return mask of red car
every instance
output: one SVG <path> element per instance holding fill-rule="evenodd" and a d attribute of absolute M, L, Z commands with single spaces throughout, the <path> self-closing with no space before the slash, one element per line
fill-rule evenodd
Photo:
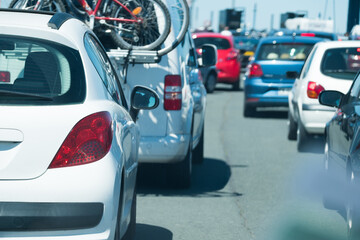
<path fill-rule="evenodd" d="M 217 48 L 217 61 L 216 66 L 218 73 L 218 83 L 223 83 L 232 84 L 234 90 L 238 90 L 240 87 L 240 72 L 241 68 L 240 55 L 239 50 L 234 47 L 234 41 L 232 36 L 224 35 L 219 33 L 207 32 L 202 32 L 200 33 L 194 33 L 192 36 L 194 40 L 197 50 L 198 54 L 202 55 L 200 51 L 202 45 L 207 44 L 214 44 Z"/>

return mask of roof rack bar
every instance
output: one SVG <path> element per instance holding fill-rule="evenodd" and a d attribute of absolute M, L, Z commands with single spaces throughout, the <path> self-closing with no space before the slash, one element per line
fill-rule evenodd
<path fill-rule="evenodd" d="M 51 19 L 49 21 L 47 25 L 51 28 L 54 29 L 59 30 L 63 23 L 64 23 L 68 20 L 72 18 L 74 18 L 74 16 L 70 14 L 66 13 L 58 12 L 60 13 L 55 13 Z"/>
<path fill-rule="evenodd" d="M 141 50 L 129 50 L 111 49 L 111 50 L 107 52 L 107 53 L 109 57 L 114 59 L 117 63 L 123 64 L 127 63 L 131 64 L 138 63 L 158 63 L 160 60 L 160 56 L 159 56 L 157 51 Z"/>

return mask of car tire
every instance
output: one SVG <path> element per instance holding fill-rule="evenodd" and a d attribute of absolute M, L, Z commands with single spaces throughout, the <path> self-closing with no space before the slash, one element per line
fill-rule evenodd
<path fill-rule="evenodd" d="M 244 108 L 243 113 L 244 117 L 251 117 L 255 115 L 256 113 L 256 107 L 250 106 L 246 104 L 244 104 Z"/>
<path fill-rule="evenodd" d="M 130 222 L 127 230 L 125 234 L 122 239 L 123 240 L 133 240 L 135 239 L 136 225 L 136 214 L 137 202 L 136 187 L 135 187 L 132 200 L 132 203 L 130 217 Z"/>
<path fill-rule="evenodd" d="M 175 163 L 171 164 L 169 167 L 169 171 L 167 171 L 167 177 L 172 187 L 179 189 L 182 189 L 189 188 L 191 184 L 192 162 L 192 140 L 190 140 L 190 142 L 187 153 L 185 157 L 182 161 Z"/>
<path fill-rule="evenodd" d="M 289 110 L 288 115 L 288 136 L 287 136 L 289 140 L 296 140 L 297 138 L 297 126 L 296 122 L 295 122 L 293 117 L 290 112 Z"/>
<path fill-rule="evenodd" d="M 302 123 L 300 122 L 298 122 L 297 127 L 297 150 L 300 152 L 304 152 L 306 149 L 309 139 L 308 133 L 306 131 Z"/>
<path fill-rule="evenodd" d="M 192 162 L 196 164 L 202 164 L 204 161 L 204 127 L 203 125 L 201 136 L 198 144 L 193 151 Z"/>
<path fill-rule="evenodd" d="M 238 77 L 236 81 L 233 83 L 232 84 L 232 89 L 235 91 L 239 91 L 240 89 L 240 77 Z"/>
<path fill-rule="evenodd" d="M 205 86 L 207 93 L 213 93 L 215 89 L 217 81 L 216 76 L 214 74 L 210 74 L 207 78 L 205 85 Z"/>

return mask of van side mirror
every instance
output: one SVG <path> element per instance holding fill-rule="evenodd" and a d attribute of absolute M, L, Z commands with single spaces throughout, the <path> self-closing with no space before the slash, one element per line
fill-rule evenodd
<path fill-rule="evenodd" d="M 215 65 L 217 61 L 217 48 L 215 45 L 211 44 L 204 44 L 201 49 L 202 64 L 200 65 L 203 67 Z"/>
<path fill-rule="evenodd" d="M 131 104 L 129 113 L 134 121 L 135 123 L 138 114 L 141 109 L 148 110 L 155 109 L 159 104 L 159 97 L 156 92 L 149 88 L 141 86 L 135 86 L 132 91 L 131 96 Z"/>

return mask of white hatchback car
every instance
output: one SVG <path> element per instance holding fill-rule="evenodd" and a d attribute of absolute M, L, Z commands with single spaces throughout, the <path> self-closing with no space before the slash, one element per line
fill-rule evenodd
<path fill-rule="evenodd" d="M 311 135 L 320 135 L 324 134 L 325 126 L 327 122 L 334 116 L 335 109 L 321 105 L 318 101 L 318 96 L 322 90 L 336 90 L 345 93 L 349 90 L 355 76 L 360 68 L 360 41 L 330 41 L 317 43 L 308 57 L 304 65 L 300 75 L 296 80 L 290 93 L 288 99 L 289 104 L 288 125 L 288 137 L 291 141 L 297 139 L 297 147 L 300 152 L 305 149 Z"/>
<path fill-rule="evenodd" d="M 159 102 L 157 94 L 150 89 L 138 86 L 133 89 L 129 110 L 118 78 L 103 48 L 91 30 L 80 21 L 65 13 L 56 14 L 13 11 L 1 9 L 0 17 L 0 158 L 0 239 L 7 239 L 133 239 L 135 227 L 136 211 L 136 180 L 139 139 L 139 130 L 134 120 L 140 109 L 153 109 Z"/>

